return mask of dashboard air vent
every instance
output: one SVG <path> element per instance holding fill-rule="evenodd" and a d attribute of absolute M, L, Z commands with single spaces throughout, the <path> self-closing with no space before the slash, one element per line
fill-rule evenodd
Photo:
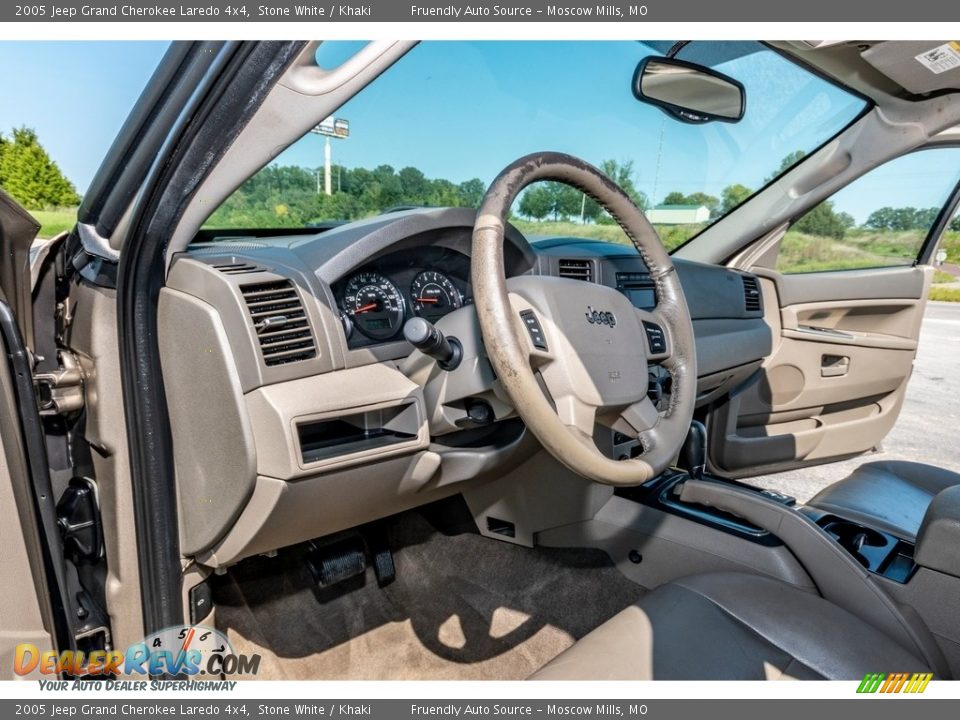
<path fill-rule="evenodd" d="M 235 275 L 240 274 L 245 274 L 263 271 L 263 268 L 253 264 L 244 262 L 236 262 L 232 263 L 216 264 L 212 266 L 217 270 L 225 274 Z"/>
<path fill-rule="evenodd" d="M 558 264 L 558 273 L 560 277 L 582 280 L 589 282 L 593 282 L 593 266 L 591 260 L 575 259 L 559 259 Z"/>
<path fill-rule="evenodd" d="M 300 296 L 290 280 L 279 280 L 270 282 L 242 285 L 240 289 L 245 301 L 256 331 L 263 359 L 267 367 L 304 360 L 316 357 L 316 348 L 311 329 Z"/>
<path fill-rule="evenodd" d="M 762 310 L 762 299 L 758 281 L 756 277 L 749 275 L 742 276 L 745 302 L 745 308 L 747 312 L 754 312 Z"/>

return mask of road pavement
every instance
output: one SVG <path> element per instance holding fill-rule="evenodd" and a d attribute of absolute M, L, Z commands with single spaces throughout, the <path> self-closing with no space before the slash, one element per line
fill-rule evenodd
<path fill-rule="evenodd" d="M 749 479 L 750 483 L 774 489 L 794 496 L 804 503 L 823 488 L 845 477 L 862 463 L 884 459 L 899 459 L 923 462 L 960 472 L 960 331 L 960 303 L 930 302 L 927 308 L 921 332 L 917 357 L 900 416 L 892 431 L 883 442 L 881 451 L 838 463 Z"/>

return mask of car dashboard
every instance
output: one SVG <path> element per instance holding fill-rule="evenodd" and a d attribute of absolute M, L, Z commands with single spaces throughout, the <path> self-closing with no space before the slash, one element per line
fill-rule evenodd
<path fill-rule="evenodd" d="M 472 302 L 470 259 L 475 211 L 449 208 L 397 212 L 316 232 L 269 237 L 239 233 L 211 233 L 172 260 L 158 303 L 160 348 L 177 472 L 181 551 L 213 568 L 343 529 L 459 492 L 461 488 L 497 477 L 538 449 L 505 396 L 487 359 Z M 756 277 L 723 268 L 679 261 L 675 263 L 691 309 L 698 351 L 700 404 L 708 403 L 750 374 L 770 351 L 771 337 Z M 504 266 L 507 278 L 531 274 L 562 276 L 615 287 L 643 309 L 656 308 L 656 289 L 640 256 L 630 247 L 575 238 L 528 239 L 509 225 L 504 240 Z M 445 372 L 403 339 L 403 323 L 413 317 L 425 317 L 462 344 L 463 360 L 455 371 Z"/>

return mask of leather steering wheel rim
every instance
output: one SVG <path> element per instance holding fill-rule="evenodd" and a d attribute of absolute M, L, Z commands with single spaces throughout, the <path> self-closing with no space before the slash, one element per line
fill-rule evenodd
<path fill-rule="evenodd" d="M 525 156 L 504 169 L 491 184 L 478 211 L 472 239 L 472 281 L 475 307 L 488 358 L 514 408 L 547 451 L 575 473 L 604 484 L 625 486 L 641 484 L 663 472 L 676 455 L 690 426 L 695 402 L 697 378 L 694 336 L 689 312 L 673 263 L 648 219 L 619 186 L 596 168 L 572 156 L 560 153 L 542 152 Z M 671 353 L 659 363 L 673 376 L 669 405 L 650 426 L 635 433 L 644 451 L 639 457 L 622 460 L 609 459 L 591 442 L 562 422 L 554 405 L 547 398 L 531 365 L 529 340 L 508 291 L 503 254 L 504 233 L 510 208 L 521 191 L 532 183 L 549 179 L 575 187 L 599 203 L 615 219 L 639 252 L 655 284 L 658 303 L 653 315 L 666 331 Z"/>

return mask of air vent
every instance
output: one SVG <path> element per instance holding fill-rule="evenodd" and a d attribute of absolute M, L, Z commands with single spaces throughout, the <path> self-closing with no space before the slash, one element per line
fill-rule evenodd
<path fill-rule="evenodd" d="M 270 282 L 242 285 L 240 289 L 249 310 L 257 335 L 263 359 L 267 366 L 273 366 L 310 359 L 316 356 L 316 349 L 310 326 L 299 295 L 290 279 Z"/>
<path fill-rule="evenodd" d="M 245 274 L 263 271 L 263 268 L 250 263 L 240 262 L 224 264 L 216 264 L 212 266 L 221 273 L 233 275 Z"/>
<path fill-rule="evenodd" d="M 762 298 L 757 277 L 749 275 L 742 276 L 745 302 L 745 308 L 747 312 L 754 312 L 762 310 Z"/>
<path fill-rule="evenodd" d="M 558 262 L 558 274 L 562 277 L 581 280 L 589 282 L 593 282 L 593 266 L 590 260 L 568 259 L 560 259 Z"/>

